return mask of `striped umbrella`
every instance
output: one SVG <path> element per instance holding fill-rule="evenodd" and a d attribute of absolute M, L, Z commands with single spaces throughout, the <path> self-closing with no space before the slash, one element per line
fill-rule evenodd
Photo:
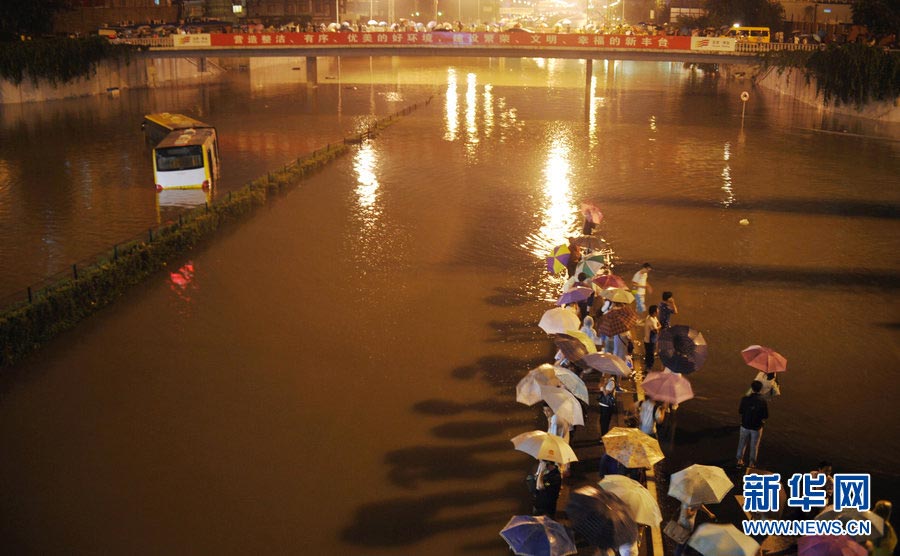
<path fill-rule="evenodd" d="M 599 260 L 601 261 L 585 258 L 576 265 L 575 272 L 576 277 L 579 273 L 584 273 L 589 278 L 599 274 L 606 265 L 605 261 Z"/>
<path fill-rule="evenodd" d="M 602 316 L 597 327 L 598 333 L 607 336 L 612 336 L 624 333 L 637 323 L 638 317 L 634 310 L 629 306 L 623 306 L 621 307 L 612 309 Z"/>
<path fill-rule="evenodd" d="M 571 255 L 568 245 L 559 245 L 554 247 L 550 256 L 546 258 L 548 272 L 552 274 L 557 274 L 565 271 Z"/>
<path fill-rule="evenodd" d="M 750 366 L 766 373 L 781 372 L 786 371 L 787 362 L 785 357 L 770 348 L 758 345 L 752 345 L 742 350 L 741 354 L 745 362 Z"/>

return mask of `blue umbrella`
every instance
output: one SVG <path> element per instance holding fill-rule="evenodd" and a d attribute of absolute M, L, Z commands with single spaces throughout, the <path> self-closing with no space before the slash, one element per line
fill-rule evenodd
<path fill-rule="evenodd" d="M 570 538 L 562 525 L 546 516 L 527 516 L 521 515 L 512 517 L 500 534 L 509 545 L 514 554 L 521 556 L 563 556 L 576 554 L 577 550 L 574 543 Z"/>

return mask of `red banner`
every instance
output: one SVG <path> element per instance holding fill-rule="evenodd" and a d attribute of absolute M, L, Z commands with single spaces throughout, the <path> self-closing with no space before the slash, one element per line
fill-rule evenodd
<path fill-rule="evenodd" d="M 691 50 L 691 36 L 607 35 L 589 34 L 509 33 L 389 32 L 330 33 L 250 33 L 228 34 L 216 33 L 210 34 L 211 47 L 328 47 L 332 46 L 351 47 L 390 47 L 407 46 L 426 47 L 430 46 L 453 47 L 478 47 L 485 48 L 526 47 L 603 49 L 656 50 Z"/>

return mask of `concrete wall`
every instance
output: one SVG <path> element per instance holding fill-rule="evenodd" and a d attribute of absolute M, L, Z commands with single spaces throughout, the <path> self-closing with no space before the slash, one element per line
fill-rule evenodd
<path fill-rule="evenodd" d="M 774 68 L 772 71 L 763 74 L 756 79 L 756 84 L 784 95 L 789 95 L 807 104 L 815 106 L 822 111 L 837 114 L 847 115 L 876 120 L 883 122 L 900 123 L 900 97 L 893 102 L 874 103 L 866 106 L 859 110 L 852 105 L 844 105 L 836 106 L 832 103 L 826 106 L 821 95 L 816 95 L 816 86 L 814 80 L 808 84 L 802 71 L 795 69 L 787 70 L 780 75 Z"/>
<path fill-rule="evenodd" d="M 223 73 L 221 67 L 214 63 L 207 63 L 205 72 L 200 72 L 198 60 L 189 58 L 169 59 L 133 59 L 129 65 L 122 61 L 110 61 L 99 64 L 95 75 L 86 79 L 81 79 L 65 84 L 53 85 L 41 80 L 36 86 L 28 77 L 19 85 L 0 79 L 0 104 L 8 104 L 43 101 L 94 95 L 105 94 L 112 88 L 124 89 L 129 88 L 177 86 L 189 85 L 218 80 Z"/>

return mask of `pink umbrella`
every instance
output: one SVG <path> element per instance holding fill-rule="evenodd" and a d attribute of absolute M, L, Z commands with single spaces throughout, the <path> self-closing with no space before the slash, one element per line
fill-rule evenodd
<path fill-rule="evenodd" d="M 786 371 L 787 362 L 785 357 L 770 348 L 758 345 L 752 345 L 742 350 L 741 354 L 744 360 L 748 365 L 767 373 L 780 372 Z"/>
<path fill-rule="evenodd" d="M 611 288 L 627 288 L 626 282 L 619 276 L 612 274 L 605 275 L 598 275 L 592 278 L 592 282 L 604 289 Z"/>
<path fill-rule="evenodd" d="M 581 208 L 582 214 L 590 221 L 595 224 L 599 224 L 603 220 L 603 215 L 597 206 L 590 203 L 582 203 Z"/>
<path fill-rule="evenodd" d="M 867 556 L 868 552 L 864 547 L 847 536 L 801 536 L 798 541 L 798 556 Z"/>
<path fill-rule="evenodd" d="M 681 403 L 694 397 L 693 391 L 690 383 L 683 375 L 666 370 L 662 372 L 652 372 L 647 374 L 642 383 L 642 386 L 645 393 L 655 400 L 670 403 Z"/>

